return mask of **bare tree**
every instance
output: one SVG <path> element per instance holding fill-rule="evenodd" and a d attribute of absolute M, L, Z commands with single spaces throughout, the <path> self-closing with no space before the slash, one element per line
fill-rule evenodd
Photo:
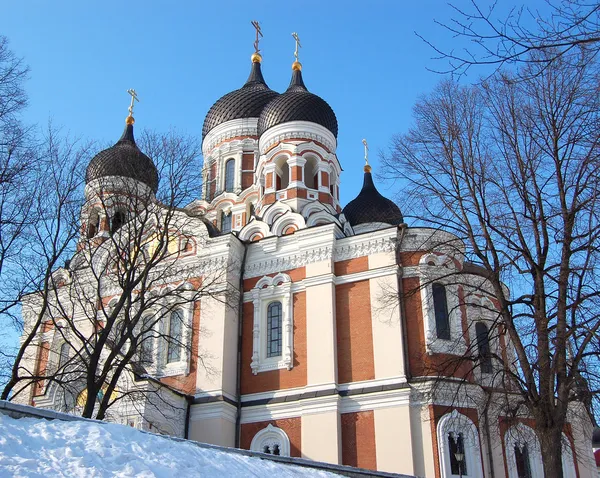
<path fill-rule="evenodd" d="M 193 375 L 202 357 L 198 357 L 199 326 L 197 313 L 200 299 L 209 295 L 224 299 L 227 264 L 197 260 L 204 251 L 204 245 L 213 229 L 203 218 L 184 208 L 200 187 L 200 169 L 197 164 L 200 148 L 196 140 L 173 132 L 166 135 L 144 133 L 141 140 L 142 148 L 152 156 L 160 175 L 160 185 L 158 189 L 126 176 L 111 176 L 88 180 L 81 216 L 77 218 L 77 251 L 64 269 L 52 268 L 43 287 L 26 297 L 23 308 L 28 340 L 22 348 L 23 361 L 14 367 L 21 372 L 10 384 L 14 399 L 25 393 L 27 400 L 43 401 L 41 397 L 53 389 L 53 406 L 90 417 L 104 420 L 110 407 L 151 400 L 165 407 L 172 405 L 160 397 L 161 387 L 173 387 L 178 393 L 194 393 L 183 383 L 176 384 L 164 377 L 173 366 L 181 368 L 176 375 Z M 126 381 L 132 376 L 150 383 L 141 388 Z"/>
<path fill-rule="evenodd" d="M 499 382 L 517 416 L 522 409 L 532 421 L 539 439 L 546 476 L 562 476 L 561 454 L 556 451 L 570 411 L 599 391 L 597 370 L 600 321 L 598 270 L 600 226 L 598 216 L 600 118 L 597 65 L 583 52 L 573 52 L 567 57 L 557 55 L 550 63 L 535 60 L 526 64 L 523 71 L 498 74 L 481 84 L 466 87 L 446 80 L 414 106 L 415 126 L 407 133 L 395 137 L 390 152 L 385 157 L 386 172 L 409 183 L 403 195 L 412 198 L 408 207 L 437 227 L 454 233 L 466 246 L 466 251 L 456 251 L 479 265 L 480 289 L 494 299 L 495 323 L 489 334 L 503 337 L 511 354 L 497 357 Z M 453 374 L 466 379 L 475 367 L 483 367 L 482 352 L 473 347 L 453 362 Z M 457 283 L 461 283 L 460 273 L 450 273 Z"/>
<path fill-rule="evenodd" d="M 471 6 L 465 9 L 451 4 L 456 16 L 449 21 L 435 22 L 459 39 L 467 42 L 467 47 L 459 49 L 447 49 L 428 40 L 422 35 L 418 35 L 438 53 L 438 59 L 448 60 L 448 68 L 443 70 L 444 73 L 464 73 L 473 65 L 490 65 L 499 68 L 508 64 L 517 64 L 534 61 L 547 65 L 565 56 L 575 49 L 584 47 L 589 50 L 591 58 L 596 55 L 600 46 L 600 7 L 597 3 L 584 0 L 547 0 L 545 11 L 533 10 L 526 5 L 511 9 L 507 15 L 498 14 L 498 6 L 496 1 L 490 5 L 475 0 L 471 0 Z M 536 52 L 544 52 L 544 55 L 531 56 Z"/>

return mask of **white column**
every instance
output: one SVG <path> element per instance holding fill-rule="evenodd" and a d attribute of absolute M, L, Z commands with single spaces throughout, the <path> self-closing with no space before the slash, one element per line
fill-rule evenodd
<path fill-rule="evenodd" d="M 235 167 L 234 176 L 235 180 L 234 185 L 234 190 L 237 193 L 241 192 L 242 182 L 242 167 L 243 151 L 239 151 L 235 156 Z"/>
<path fill-rule="evenodd" d="M 298 155 L 293 155 L 287 162 L 290 169 L 290 182 L 289 187 L 298 188 L 298 187 L 302 188 L 306 188 L 304 180 L 304 167 L 306 163 L 305 159 Z M 294 181 L 292 179 L 292 167 L 301 167 L 301 171 L 300 178 Z"/>

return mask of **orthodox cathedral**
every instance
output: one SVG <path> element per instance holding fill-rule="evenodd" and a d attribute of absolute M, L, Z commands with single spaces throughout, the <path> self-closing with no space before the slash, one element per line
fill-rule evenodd
<path fill-rule="evenodd" d="M 141 353 L 145 360 L 132 361 L 112 394 L 152 388 L 161 399 L 136 397 L 136 402 L 117 401 L 105 418 L 144 429 L 214 444 L 390 472 L 429 477 L 543 477 L 539 444 L 528 417 L 510 418 L 504 405 L 510 394 L 497 388 L 496 373 L 511 362 L 514 353 L 504 333 L 495 333 L 497 302 L 486 284 L 485 271 L 464 259 L 464 246 L 451 234 L 436 229 L 407 227 L 398 206 L 378 191 L 368 161 L 364 168 L 364 184 L 354 199 L 345 205 L 340 203 L 341 164 L 336 154 L 339 124 L 329 103 L 308 89 L 298 57 L 292 64 L 290 86 L 282 93 L 270 90 L 261 71 L 262 58 L 256 46 L 246 83 L 217 100 L 207 113 L 202 130 L 202 197 L 172 212 L 174 222 L 184 221 L 173 246 L 178 253 L 164 287 L 180 287 L 189 295 L 215 271 L 227 275 L 223 289 L 171 308 L 151 327 L 179 338 L 175 343 L 148 342 Z M 84 207 L 81 214 L 81 240 L 101 248 L 149 209 L 165 215 L 165 206 L 155 199 L 151 207 L 127 209 L 117 198 L 124 185 L 154 197 L 161 179 L 154 161 L 135 145 L 133 115 L 128 116 L 124 134 L 115 145 L 95 155 L 87 169 Z M 589 425 L 574 414 L 564 433 L 563 460 L 566 477 L 594 477 Z M 38 378 L 72 357 L 60 320 L 53 320 L 36 335 L 38 347 L 29 360 Z M 39 380 L 17 399 L 41 407 L 71 411 L 82 404 L 81 394 L 69 400 L 58 382 Z M 74 273 L 86 249 L 82 246 L 69 265 L 57 271 L 65 295 L 87 276 L 82 272 Z M 114 286 L 102 288 L 99 308 L 109 308 L 115 294 Z M 26 325 L 39 306 L 33 297 L 22 305 Z M 443 367 L 466 354 L 472 355 L 469 366 Z M 98 333 L 97 323 L 88 333 Z"/>

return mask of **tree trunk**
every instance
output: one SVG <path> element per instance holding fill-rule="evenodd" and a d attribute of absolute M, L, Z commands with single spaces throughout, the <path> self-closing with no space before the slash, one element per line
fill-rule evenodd
<path fill-rule="evenodd" d="M 556 425 L 549 428 L 545 428 L 537 427 L 537 432 L 541 447 L 542 460 L 544 467 L 544 476 L 554 478 L 563 478 L 562 459 L 562 436 L 561 427 Z"/>

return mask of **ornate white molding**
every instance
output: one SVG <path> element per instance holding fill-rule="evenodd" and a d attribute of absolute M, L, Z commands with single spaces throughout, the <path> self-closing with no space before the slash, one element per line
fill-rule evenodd
<path fill-rule="evenodd" d="M 338 246 L 334 248 L 334 259 L 336 262 L 370 255 L 383 252 L 394 252 L 396 244 L 395 235 L 392 237 L 382 237 L 375 239 L 368 239 L 364 241 Z"/>
<path fill-rule="evenodd" d="M 260 138 L 259 143 L 259 149 L 262 155 L 266 151 L 273 145 L 283 141 L 300 138 L 317 141 L 322 144 L 331 152 L 336 151 L 337 142 L 334 135 L 326 128 L 313 122 L 305 121 L 292 121 L 275 126 L 264 132 Z"/>
<path fill-rule="evenodd" d="M 287 255 L 282 257 L 273 257 L 266 260 L 247 264 L 244 270 L 244 275 L 246 278 L 259 276 L 276 272 L 295 269 L 310 263 L 318 262 L 330 259 L 332 255 L 332 247 L 319 247 L 319 248 L 300 252 L 296 254 Z"/>
<path fill-rule="evenodd" d="M 253 351 L 251 368 L 254 375 L 266 371 L 280 369 L 292 370 L 293 366 L 293 305 L 291 287 L 291 278 L 286 274 L 280 273 L 273 277 L 266 276 L 259 280 L 251 292 L 254 303 L 253 332 Z M 268 324 L 267 317 L 268 307 L 275 302 L 280 302 L 281 311 L 281 354 L 269 357 L 267 353 L 267 332 Z"/>
<path fill-rule="evenodd" d="M 219 125 L 211 130 L 206 136 L 203 141 L 202 147 L 203 155 L 208 156 L 216 145 L 231 138 L 247 136 L 257 136 L 257 130 L 258 118 L 244 118 L 231 120 Z"/>

